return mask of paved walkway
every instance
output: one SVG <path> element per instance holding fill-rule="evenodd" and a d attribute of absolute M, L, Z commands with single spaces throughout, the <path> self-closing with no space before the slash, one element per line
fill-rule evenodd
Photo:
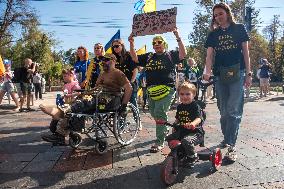
<path fill-rule="evenodd" d="M 111 150 L 102 156 L 95 153 L 92 141 L 86 139 L 80 150 L 74 150 L 67 146 L 54 146 L 41 140 L 40 135 L 47 132 L 50 118 L 39 111 L 24 113 L 13 112 L 7 105 L 1 105 L 0 114 L 0 188 L 112 188 L 116 189 L 133 188 L 166 188 L 160 179 L 160 165 L 169 151 L 168 147 L 160 153 L 154 154 L 149 153 L 149 149 L 152 144 L 155 135 L 154 122 L 147 112 L 141 112 L 143 129 L 134 143 L 126 147 L 122 148 L 115 144 L 111 144 Z M 284 95 L 273 95 L 259 100 L 256 96 L 246 99 L 244 115 L 238 139 L 238 159 L 236 163 L 222 166 L 221 170 L 215 173 L 211 172 L 210 162 L 201 161 L 192 169 L 181 169 L 177 183 L 168 188 L 216 189 L 223 188 L 261 189 L 284 188 L 284 124 Z M 218 145 L 222 138 L 220 129 L 218 112 L 215 101 L 210 101 L 206 109 L 208 117 L 205 128 L 206 134 L 205 147 L 197 150 L 212 150 Z M 44 94 L 44 100 L 35 102 L 34 106 L 36 110 L 40 103 L 54 104 L 55 93 Z M 172 111 L 169 114 L 172 121 L 176 112 Z M 3 104 L 8 102 L 3 100 Z"/>

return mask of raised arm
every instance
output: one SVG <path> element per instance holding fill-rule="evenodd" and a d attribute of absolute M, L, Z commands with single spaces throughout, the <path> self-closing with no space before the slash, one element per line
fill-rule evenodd
<path fill-rule="evenodd" d="M 130 53 L 132 60 L 136 63 L 138 63 L 138 58 L 137 54 L 135 50 L 134 43 L 134 38 L 132 34 L 130 34 L 130 37 L 129 35 L 128 40 L 130 44 Z"/>
<path fill-rule="evenodd" d="M 180 39 L 178 28 L 175 28 L 173 31 L 174 34 L 178 43 L 179 51 L 179 59 L 182 60 L 184 59 L 187 53 L 186 52 L 185 47 L 181 38 Z"/>

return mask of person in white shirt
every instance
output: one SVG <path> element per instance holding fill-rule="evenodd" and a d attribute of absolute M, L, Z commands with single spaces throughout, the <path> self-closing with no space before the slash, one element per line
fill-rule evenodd
<path fill-rule="evenodd" d="M 42 100 L 42 95 L 41 82 L 42 78 L 41 74 L 37 73 L 39 72 L 37 71 L 36 70 L 33 76 L 33 83 L 35 90 L 35 97 L 37 101 L 38 99 L 38 98 Z"/>

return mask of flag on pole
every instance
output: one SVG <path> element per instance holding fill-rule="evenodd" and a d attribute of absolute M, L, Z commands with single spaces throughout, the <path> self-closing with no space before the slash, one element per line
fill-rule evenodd
<path fill-rule="evenodd" d="M 141 55 L 146 53 L 146 45 L 143 46 L 143 47 L 136 51 L 137 55 Z"/>
<path fill-rule="evenodd" d="M 145 0 L 145 6 L 143 7 L 144 13 L 152 12 L 156 11 L 156 0 Z"/>
<path fill-rule="evenodd" d="M 111 53 L 112 51 L 111 50 L 111 46 L 112 42 L 116 39 L 120 39 L 120 31 L 119 29 L 105 46 L 105 52 L 107 53 Z"/>

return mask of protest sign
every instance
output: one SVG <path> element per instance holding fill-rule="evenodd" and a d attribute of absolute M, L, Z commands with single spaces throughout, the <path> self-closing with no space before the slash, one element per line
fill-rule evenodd
<path fill-rule="evenodd" d="M 173 30 L 176 26 L 176 22 L 177 8 L 175 7 L 171 9 L 170 9 L 140 14 L 135 14 L 133 18 L 133 22 L 132 29 L 133 36 L 140 36 L 158 34 L 169 32 L 173 31 Z"/>

